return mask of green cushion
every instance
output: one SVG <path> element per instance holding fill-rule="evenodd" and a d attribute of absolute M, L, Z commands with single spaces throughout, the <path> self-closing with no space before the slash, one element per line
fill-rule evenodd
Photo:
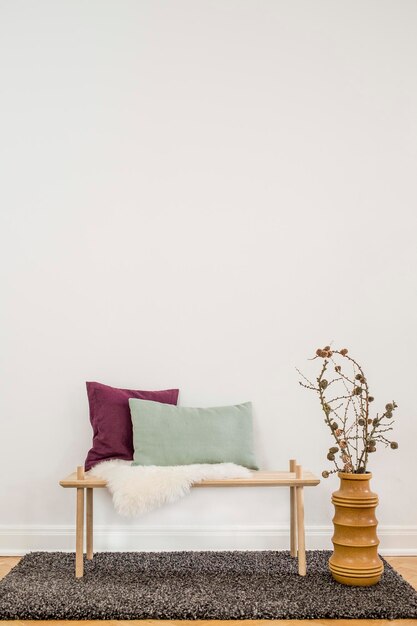
<path fill-rule="evenodd" d="M 130 398 L 129 402 L 132 419 L 133 430 L 134 458 L 133 465 L 155 465 L 162 466 L 185 465 L 196 463 L 211 463 L 232 462 L 253 469 L 258 469 L 254 456 L 252 426 L 252 406 L 250 402 L 233 406 L 206 408 L 193 408 L 169 405 L 157 402 Z"/>

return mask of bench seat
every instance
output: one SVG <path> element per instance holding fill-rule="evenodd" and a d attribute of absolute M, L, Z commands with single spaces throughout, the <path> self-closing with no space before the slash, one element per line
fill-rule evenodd
<path fill-rule="evenodd" d="M 304 471 L 301 478 L 297 478 L 295 473 L 280 471 L 252 471 L 250 477 L 240 478 L 214 479 L 204 480 L 194 484 L 193 487 L 247 487 L 270 486 L 315 486 L 319 484 L 320 480 L 310 472 Z M 65 478 L 59 482 L 60 486 L 67 488 L 74 488 L 78 487 L 87 488 L 103 488 L 107 486 L 107 481 L 85 474 L 85 478 L 77 479 L 77 473 L 73 472 Z"/>

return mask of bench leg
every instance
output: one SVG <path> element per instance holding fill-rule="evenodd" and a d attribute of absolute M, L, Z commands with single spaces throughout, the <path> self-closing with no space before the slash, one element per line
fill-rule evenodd
<path fill-rule="evenodd" d="M 306 563 L 305 540 L 304 513 L 304 506 L 303 487 L 296 487 L 296 496 L 298 543 L 298 567 L 299 575 L 304 576 L 306 575 Z M 302 468 L 298 464 L 296 467 L 296 478 L 302 478 Z"/>
<path fill-rule="evenodd" d="M 76 558 L 75 573 L 77 579 L 83 576 L 83 549 L 84 527 L 84 488 L 77 488 L 77 492 L 76 499 L 77 497 L 76 514 Z"/>
<path fill-rule="evenodd" d="M 296 505 L 296 487 L 290 487 L 290 554 L 292 558 L 297 556 L 297 532 Z M 295 474 L 296 470 L 296 462 L 293 458 L 290 462 L 290 472 Z"/>
<path fill-rule="evenodd" d="M 93 488 L 87 488 L 86 491 L 86 555 L 88 560 L 93 560 Z"/>

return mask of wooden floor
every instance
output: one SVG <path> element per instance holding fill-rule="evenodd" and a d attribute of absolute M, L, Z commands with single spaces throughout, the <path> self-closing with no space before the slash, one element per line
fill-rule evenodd
<path fill-rule="evenodd" d="M 241 622 L 244 626 L 254 626 L 260 624 L 280 624 L 283 626 L 294 626 L 302 624 L 306 626 L 310 624 L 340 626 L 378 626 L 384 624 L 395 626 L 417 626 L 417 620 L 411 619 L 403 620 L 326 620 L 248 620 Z M 29 624 L 41 626 L 44 624 L 52 623 L 56 625 L 63 624 L 67 624 L 73 626 L 84 626 L 101 625 L 111 626 L 115 625 L 132 626 L 136 624 L 142 626 L 158 624 L 158 620 L 102 621 L 92 621 L 84 620 L 80 621 L 72 620 L 67 622 L 63 621 L 55 621 L 51 622 L 38 620 L 34 621 L 12 621 L 0 620 L 2 624 L 10 623 L 16 625 L 22 625 Z M 393 557 L 385 559 L 417 590 L 417 557 Z M 231 622 L 217 620 L 207 621 L 201 620 L 185 621 L 187 620 L 173 621 L 164 620 L 163 624 L 167 626 L 209 626 L 227 624 Z M 20 557 L 0 557 L 0 579 L 9 572 L 11 568 L 19 562 Z"/>

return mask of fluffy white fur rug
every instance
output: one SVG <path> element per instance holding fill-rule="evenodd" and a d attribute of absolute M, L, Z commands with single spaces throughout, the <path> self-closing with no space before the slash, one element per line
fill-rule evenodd
<path fill-rule="evenodd" d="M 204 479 L 214 479 L 244 477 L 252 474 L 247 468 L 230 463 L 212 464 L 198 464 L 168 467 L 150 466 L 132 466 L 130 461 L 111 460 L 100 463 L 90 470 L 88 474 L 105 479 L 112 496 L 115 509 L 119 514 L 130 517 L 137 516 L 159 507 L 166 503 L 172 503 L 188 494 L 192 485 Z"/>

